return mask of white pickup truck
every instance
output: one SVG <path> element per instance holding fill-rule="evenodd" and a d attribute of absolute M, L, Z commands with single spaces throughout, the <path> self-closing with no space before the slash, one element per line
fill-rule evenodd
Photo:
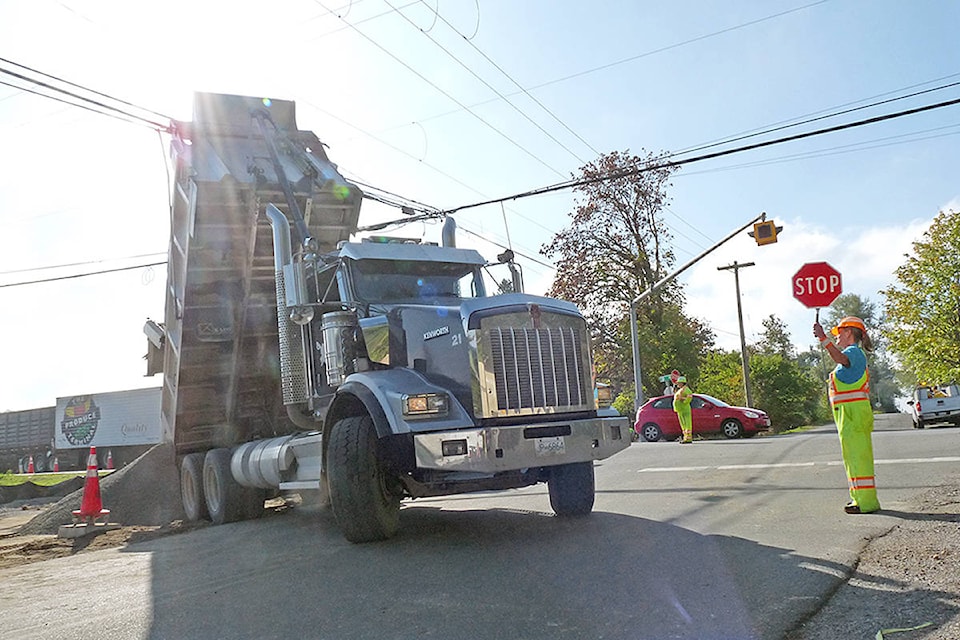
<path fill-rule="evenodd" d="M 912 400 L 909 405 L 914 428 L 921 429 L 929 424 L 947 422 L 960 427 L 960 387 L 956 384 L 949 385 L 919 386 L 914 390 Z"/>

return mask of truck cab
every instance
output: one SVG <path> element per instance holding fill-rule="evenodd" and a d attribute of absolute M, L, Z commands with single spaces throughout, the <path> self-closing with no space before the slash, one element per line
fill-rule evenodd
<path fill-rule="evenodd" d="M 189 521 L 208 517 L 216 523 L 256 516 L 267 496 L 290 491 L 328 501 L 345 536 L 355 542 L 385 539 L 396 532 L 401 499 L 548 484 L 552 509 L 561 516 L 586 516 L 594 502 L 594 462 L 630 446 L 627 418 L 597 413 L 588 326 L 575 304 L 521 293 L 488 296 L 482 275 L 487 263 L 476 251 L 456 247 L 453 219 L 446 219 L 443 247 L 410 239 L 375 238 L 354 242 L 363 192 L 342 177 L 313 133 L 296 130 L 293 102 L 198 93 L 193 123 L 178 127 L 186 139 L 173 141 L 177 169 L 172 212 L 165 322 L 148 321 L 148 372 L 164 374 L 162 413 L 165 439 L 172 442 L 180 472 L 182 502 Z"/>

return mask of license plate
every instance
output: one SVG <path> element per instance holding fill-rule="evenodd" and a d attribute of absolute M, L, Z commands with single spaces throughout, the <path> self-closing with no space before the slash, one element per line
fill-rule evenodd
<path fill-rule="evenodd" d="M 543 437 L 535 439 L 535 449 L 536 455 L 541 456 L 561 455 L 565 453 L 565 443 L 563 435 L 553 437 Z"/>

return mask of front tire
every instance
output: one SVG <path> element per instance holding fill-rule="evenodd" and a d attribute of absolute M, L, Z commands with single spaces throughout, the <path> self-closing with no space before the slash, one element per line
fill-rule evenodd
<path fill-rule="evenodd" d="M 656 423 L 645 423 L 641 429 L 641 435 L 647 442 L 655 442 L 661 439 L 663 435 L 661 428 Z"/>
<path fill-rule="evenodd" d="M 594 466 L 592 461 L 550 467 L 548 485 L 550 504 L 557 516 L 564 517 L 579 517 L 587 515 L 592 511 L 595 497 L 595 485 Z"/>
<path fill-rule="evenodd" d="M 180 473 L 180 481 L 181 501 L 187 522 L 196 522 L 207 519 L 209 516 L 203 491 L 203 477 L 204 453 L 192 453 L 185 456 L 181 462 Z"/>
<path fill-rule="evenodd" d="M 345 418 L 335 423 L 331 429 L 327 459 L 330 500 L 334 516 L 346 539 L 355 543 L 384 540 L 394 536 L 399 527 L 400 493 L 395 480 L 385 472 L 377 456 L 377 438 L 372 419 L 365 415 Z"/>
<path fill-rule="evenodd" d="M 740 422 L 735 419 L 731 418 L 724 421 L 721 426 L 721 431 L 726 438 L 731 439 L 742 438 L 744 431 Z"/>

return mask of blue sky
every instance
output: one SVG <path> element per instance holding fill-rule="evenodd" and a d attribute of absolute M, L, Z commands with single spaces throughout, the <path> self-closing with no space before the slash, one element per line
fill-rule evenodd
<path fill-rule="evenodd" d="M 1 0 L 0 57 L 182 120 L 189 120 L 193 90 L 295 99 L 299 126 L 316 132 L 348 177 L 444 209 L 561 182 L 598 154 L 615 150 L 676 152 L 735 136 L 960 82 L 960 4 L 949 0 L 889 1 L 823 0 L 707 1 L 427 0 L 288 0 L 267 8 L 263 3 L 171 0 L 160 5 L 102 0 Z M 790 276 L 805 262 L 828 261 L 844 275 L 844 290 L 881 302 L 878 291 L 892 282 L 892 271 L 941 208 L 960 210 L 960 105 L 686 166 L 674 175 L 666 218 L 674 233 L 680 265 L 764 211 L 785 228 L 778 244 L 758 248 L 745 236 L 732 240 L 683 274 L 691 313 L 710 322 L 722 348 L 740 348 L 733 277 L 717 266 L 754 261 L 740 276 L 746 338 L 754 341 L 770 313 L 786 321 L 798 348 L 810 344 L 813 313 L 791 298 Z M 0 285 L 164 260 L 168 240 L 166 137 L 155 132 L 0 84 L 0 135 L 4 141 L 0 182 Z M 0 410 L 53 405 L 58 396 L 158 385 L 161 380 L 145 378 L 143 321 L 162 318 L 164 266 L 0 288 Z M 522 256 L 528 291 L 541 293 L 554 274 L 538 249 L 565 225 L 574 197 L 567 191 L 458 213 L 462 245 L 474 246 L 491 259 L 507 242 Z M 750 141 L 831 126 L 960 97 L 960 87 L 953 86 Z M 395 218 L 396 211 L 370 203 L 361 213 L 362 225 Z M 439 239 L 439 224 L 417 223 L 391 233 Z M 0 81 L 25 86 L 2 73 Z"/>

